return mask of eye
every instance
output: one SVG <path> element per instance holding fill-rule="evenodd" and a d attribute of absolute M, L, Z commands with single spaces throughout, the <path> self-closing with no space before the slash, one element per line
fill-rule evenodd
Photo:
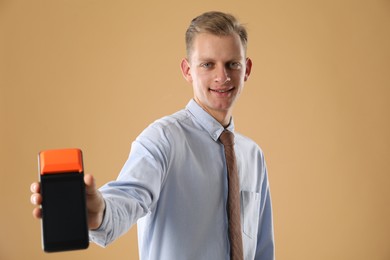
<path fill-rule="evenodd" d="M 209 62 L 205 62 L 205 63 L 200 64 L 200 67 L 207 69 L 209 69 L 213 67 L 213 63 Z"/>
<path fill-rule="evenodd" d="M 231 62 L 228 64 L 228 68 L 231 69 L 232 69 L 236 70 L 241 68 L 242 66 L 240 62 Z"/>

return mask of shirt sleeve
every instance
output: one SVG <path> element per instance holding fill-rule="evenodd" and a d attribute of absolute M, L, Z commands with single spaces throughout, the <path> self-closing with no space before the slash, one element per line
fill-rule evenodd
<path fill-rule="evenodd" d="M 158 128 L 150 127 L 134 141 L 132 145 L 130 154 L 117 179 L 107 184 L 99 189 L 102 194 L 106 204 L 105 216 L 101 225 L 97 230 L 90 231 L 90 240 L 101 246 L 106 246 L 125 233 L 136 223 L 138 219 L 149 213 L 157 203 L 166 170 L 166 158 L 168 150 L 164 136 Z"/>

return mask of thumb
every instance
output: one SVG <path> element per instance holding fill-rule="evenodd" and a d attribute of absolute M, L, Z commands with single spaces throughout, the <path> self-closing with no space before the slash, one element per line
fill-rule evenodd
<path fill-rule="evenodd" d="M 90 174 L 85 174 L 84 177 L 85 186 L 86 190 L 86 194 L 88 195 L 92 195 L 96 194 L 96 183 L 94 177 Z"/>
<path fill-rule="evenodd" d="M 94 229 L 98 228 L 101 224 L 103 219 L 105 207 L 105 203 L 103 198 L 96 186 L 95 178 L 91 175 L 89 174 L 85 174 L 84 177 L 86 196 L 87 200 L 88 218 L 89 229 Z"/>

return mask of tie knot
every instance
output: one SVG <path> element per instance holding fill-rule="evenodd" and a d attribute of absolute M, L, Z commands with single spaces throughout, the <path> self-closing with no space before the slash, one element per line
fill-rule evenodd
<path fill-rule="evenodd" d="M 221 142 L 224 146 L 228 145 L 229 146 L 233 146 L 234 144 L 234 134 L 231 132 L 227 130 L 224 130 L 220 136 L 219 138 Z"/>

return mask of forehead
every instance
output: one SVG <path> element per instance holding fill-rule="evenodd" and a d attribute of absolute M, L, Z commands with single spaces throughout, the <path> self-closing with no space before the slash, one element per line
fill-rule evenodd
<path fill-rule="evenodd" d="M 230 35 L 222 36 L 216 35 L 209 33 L 198 33 L 194 39 L 192 46 L 191 55 L 191 59 L 245 59 L 245 52 L 244 47 L 239 37 L 236 33 Z"/>

